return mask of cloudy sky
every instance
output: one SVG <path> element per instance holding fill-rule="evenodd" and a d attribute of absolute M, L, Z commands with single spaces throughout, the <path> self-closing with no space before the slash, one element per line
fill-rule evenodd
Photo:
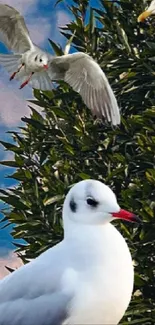
<path fill-rule="evenodd" d="M 63 26 L 70 21 L 72 18 L 70 14 L 67 10 L 66 5 L 72 1 L 70 0 L 66 0 L 55 8 L 54 9 L 55 0 L 0 0 L 0 3 L 4 3 L 15 7 L 24 17 L 32 40 L 43 49 L 51 52 L 51 48 L 47 39 L 50 38 L 63 46 L 65 44 L 65 40 L 59 31 L 59 26 Z M 9 74 L 0 66 L 0 140 L 6 141 L 10 141 L 10 136 L 5 132 L 15 130 L 21 123 L 21 117 L 30 115 L 29 109 L 26 100 L 32 98 L 32 89 L 28 86 L 19 91 L 19 82 L 14 80 L 10 83 L 9 78 Z M 20 264 L 13 252 L 12 238 L 10 232 L 11 227 L 0 229 L 0 279 L 7 273 L 3 265 L 7 265 L 15 267 Z M 3 188 L 16 185 L 15 181 L 5 178 L 14 170 L 0 166 L 0 188 Z M 5 152 L 2 146 L 0 144 L 0 160 L 10 160 L 13 158 L 11 152 Z M 0 53 L 9 53 L 4 45 L 4 44 L 0 43 Z M 96 0 L 92 0 L 92 4 L 96 4 Z M 0 203 L 0 208 L 2 208 L 2 203 Z M 2 216 L 0 213 L 0 219 Z"/>

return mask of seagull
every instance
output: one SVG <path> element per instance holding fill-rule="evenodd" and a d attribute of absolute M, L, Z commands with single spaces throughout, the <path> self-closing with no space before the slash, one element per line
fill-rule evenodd
<path fill-rule="evenodd" d="M 148 17 L 155 14 L 155 0 L 153 0 L 147 10 L 143 12 L 139 15 L 137 20 L 139 21 L 137 22 L 142 22 Z"/>
<path fill-rule="evenodd" d="M 48 90 L 52 90 L 52 81 L 63 80 L 71 86 L 73 90 L 79 93 L 87 107 L 91 110 L 93 115 L 99 118 L 104 119 L 114 125 L 120 124 L 120 113 L 116 98 L 105 74 L 95 60 L 87 54 L 82 52 L 78 52 L 55 57 L 43 51 L 33 43 L 30 38 L 29 32 L 26 26 L 24 19 L 16 9 L 8 5 L 0 4 L 0 41 L 4 43 L 14 54 L 0 54 L 0 64 L 4 66 L 10 74 L 10 80 L 14 79 L 14 78 L 22 81 L 20 88 L 21 89 L 29 84 L 34 88 L 44 91 Z"/>
<path fill-rule="evenodd" d="M 106 185 L 96 180 L 83 180 L 73 186 L 69 191 L 64 202 L 63 209 L 64 239 L 56 245 L 43 253 L 38 257 L 10 274 L 0 281 L 0 325 L 100 325 L 117 325 L 125 313 L 132 295 L 134 274 L 133 265 L 129 249 L 125 240 L 117 229 L 110 222 L 119 218 L 138 223 L 140 219 L 132 213 L 121 209 L 118 204 L 116 197 L 112 190 Z"/>

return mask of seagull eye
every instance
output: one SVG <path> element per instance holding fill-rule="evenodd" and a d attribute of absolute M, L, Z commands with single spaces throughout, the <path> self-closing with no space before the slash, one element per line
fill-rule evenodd
<path fill-rule="evenodd" d="M 44 60 L 40 59 L 40 63 L 41 62 Z"/>
<path fill-rule="evenodd" d="M 39 56 L 36 56 L 34 60 L 37 61 L 37 57 Z"/>
<path fill-rule="evenodd" d="M 70 207 L 71 211 L 75 213 L 77 209 L 77 204 L 75 202 L 73 198 L 72 198 L 70 202 Z"/>
<path fill-rule="evenodd" d="M 90 197 L 88 198 L 87 199 L 87 204 L 93 207 L 96 207 L 98 204 L 98 202 L 94 199 Z"/>

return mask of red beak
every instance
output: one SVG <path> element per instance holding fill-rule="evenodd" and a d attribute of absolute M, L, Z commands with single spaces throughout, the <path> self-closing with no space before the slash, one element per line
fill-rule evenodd
<path fill-rule="evenodd" d="M 43 66 L 45 67 L 43 68 L 48 69 L 48 65 L 47 64 Z"/>
<path fill-rule="evenodd" d="M 122 209 L 117 213 L 111 213 L 113 217 L 126 220 L 131 222 L 135 222 L 140 223 L 142 222 L 140 218 L 132 213 Z"/>

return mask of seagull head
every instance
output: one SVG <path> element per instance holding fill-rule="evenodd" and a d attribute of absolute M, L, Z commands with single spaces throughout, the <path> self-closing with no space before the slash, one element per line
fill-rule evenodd
<path fill-rule="evenodd" d="M 41 53 L 41 54 L 35 56 L 34 58 L 35 64 L 38 68 L 38 69 L 42 69 L 41 68 L 46 70 L 47 68 L 48 70 L 48 57 L 45 53 Z"/>
<path fill-rule="evenodd" d="M 106 185 L 99 181 L 95 180 L 83 180 L 78 183 L 71 188 L 66 197 L 64 204 L 63 210 L 63 214 L 64 224 L 67 220 L 73 223 L 78 223 L 92 225 L 96 225 L 105 224 L 117 218 L 127 220 L 133 222 L 140 222 L 140 219 L 132 213 L 125 210 L 121 209 L 117 202 L 116 196 L 112 190 Z"/>

